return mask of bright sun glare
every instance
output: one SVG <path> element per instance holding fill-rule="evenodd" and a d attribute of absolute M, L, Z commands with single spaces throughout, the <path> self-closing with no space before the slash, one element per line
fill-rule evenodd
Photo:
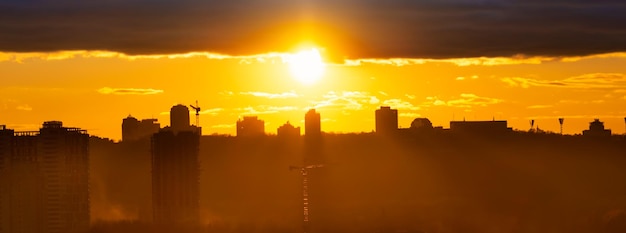
<path fill-rule="evenodd" d="M 316 83 L 322 76 L 325 70 L 325 66 L 321 56 L 318 50 L 314 48 L 310 49 L 304 50 L 297 53 L 288 55 L 286 61 L 289 65 L 290 71 L 294 78 L 300 82 L 304 84 L 309 85 Z"/>

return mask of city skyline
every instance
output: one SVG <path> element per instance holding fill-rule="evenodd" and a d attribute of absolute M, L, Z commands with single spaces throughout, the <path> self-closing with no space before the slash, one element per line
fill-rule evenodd
<path fill-rule="evenodd" d="M 137 119 L 130 113 L 122 122 L 119 133 L 119 137 L 103 137 L 120 141 L 127 137 L 129 139 L 134 140 L 152 135 L 160 129 L 161 125 L 158 118 Z M 585 126 L 578 131 L 568 130 L 571 132 L 555 130 L 553 126 L 546 128 L 540 127 L 540 123 L 544 123 L 548 120 L 552 120 L 557 122 L 559 128 L 569 124 L 564 123 L 566 118 L 561 117 L 554 119 L 529 119 L 527 129 L 510 127 L 510 129 L 523 132 L 531 130 L 568 135 L 583 135 L 585 131 L 589 129 L 588 125 L 601 119 L 604 128 L 606 118 L 589 118 L 591 121 L 586 118 L 574 118 L 575 121 L 586 120 Z M 241 130 L 249 126 L 239 126 L 241 122 L 258 121 L 256 129 L 248 129 L 252 134 L 263 135 L 277 135 L 277 130 L 287 125 L 292 126 L 289 120 L 275 128 L 266 129 L 265 127 L 271 124 L 265 122 L 260 116 L 264 116 L 264 113 L 258 113 L 259 115 L 250 114 L 241 116 L 233 125 L 236 130 L 234 133 L 223 133 L 211 132 L 202 135 L 221 135 L 240 136 Z M 378 125 L 377 121 L 378 115 L 381 110 L 388 111 L 390 110 L 396 112 L 391 116 L 385 116 L 386 120 L 393 116 L 396 120 L 393 122 L 386 123 L 385 128 L 391 129 L 393 125 L 396 125 L 395 129 L 412 128 L 415 120 L 424 119 L 431 120 L 427 117 L 422 117 L 416 114 L 416 118 L 411 119 L 409 124 L 400 125 L 396 123 L 401 118 L 402 114 L 398 115 L 398 109 L 395 109 L 390 106 L 378 106 L 381 108 L 373 110 L 374 116 L 374 128 L 369 131 L 354 131 L 344 132 L 326 131 L 321 127 L 321 131 L 328 133 L 360 133 L 377 132 Z M 475 119 L 464 117 L 461 119 L 451 119 L 445 127 L 442 125 L 434 125 L 432 126 L 448 129 L 453 127 L 451 123 L 458 122 L 487 122 L 491 121 L 510 122 L 509 120 L 492 117 L 492 119 Z M 191 122 L 191 113 L 186 105 L 176 104 L 177 107 L 184 107 L 187 112 L 188 120 L 178 117 L 178 121 L 182 121 L 182 125 L 188 124 L 194 126 Z M 33 132 L 39 129 L 20 130 L 20 126 L 16 129 L 11 127 L 11 125 L 1 125 L 17 132 Z M 620 135 L 625 133 L 619 133 L 619 127 L 611 128 L 606 127 L 611 131 L 613 135 Z M 320 118 L 321 122 L 333 121 L 333 119 L 325 118 Z M 622 126 L 626 130 L 626 117 L 623 117 Z M 165 122 L 173 122 L 168 111 L 167 117 L 170 121 Z M 615 116 L 616 119 L 607 118 L 611 121 L 622 120 Z M 300 123 L 304 126 L 305 119 L 301 118 Z M 172 126 L 165 123 L 164 129 Z M 93 134 L 91 135 L 102 137 L 101 135 Z M 123 128 L 128 128 L 126 133 Z M 618 125 L 616 123 L 607 125 Z M 313 108 L 306 110 L 316 110 Z"/>
<path fill-rule="evenodd" d="M 235 0 L 88 0 L 0 0 L 0 233 L 284 233 L 291 232 L 314 233 L 547 233 L 626 233 L 626 2 L 622 0 L 384 0 Z"/>

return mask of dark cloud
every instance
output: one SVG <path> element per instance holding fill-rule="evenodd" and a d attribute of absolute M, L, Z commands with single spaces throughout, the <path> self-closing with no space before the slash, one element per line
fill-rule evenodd
<path fill-rule="evenodd" d="M 492 56 L 509 56 L 517 54 L 559 56 L 584 55 L 626 50 L 626 2 L 619 0 L 556 0 L 552 1 L 528 0 L 350 0 L 337 1 L 333 0 L 235 0 L 229 1 L 201 0 L 159 1 L 135 0 L 93 0 L 89 1 L 67 0 L 50 1 L 36 0 L 5 0 L 0 3 L 0 50 L 7 51 L 105 50 L 117 51 L 132 54 L 176 53 L 194 51 L 208 51 L 237 55 L 289 50 L 300 41 L 310 40 L 344 56 L 355 58 L 419 57 L 438 58 Z"/>

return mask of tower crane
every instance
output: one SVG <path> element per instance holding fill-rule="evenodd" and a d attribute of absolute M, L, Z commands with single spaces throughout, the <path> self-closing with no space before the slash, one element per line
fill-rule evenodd
<path fill-rule="evenodd" d="M 190 107 L 194 109 L 196 112 L 196 126 L 199 127 L 200 127 L 200 121 L 199 123 L 200 119 L 200 113 L 201 109 L 199 105 L 198 106 L 198 102 L 197 99 L 194 107 L 194 105 L 190 105 Z"/>
<path fill-rule="evenodd" d="M 308 170 L 312 169 L 321 168 L 325 166 L 324 164 L 317 164 L 315 165 L 310 165 L 301 167 L 299 166 L 290 166 L 289 169 L 292 170 L 300 170 L 302 177 L 302 185 L 303 205 L 303 233 L 308 233 L 309 223 L 309 204 L 308 181 Z"/>

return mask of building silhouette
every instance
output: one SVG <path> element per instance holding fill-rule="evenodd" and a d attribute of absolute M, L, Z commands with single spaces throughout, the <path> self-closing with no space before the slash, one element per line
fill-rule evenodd
<path fill-rule="evenodd" d="M 288 122 L 278 128 L 277 131 L 277 136 L 281 138 L 295 138 L 300 136 L 301 132 L 301 131 L 300 127 L 295 127 Z"/>
<path fill-rule="evenodd" d="M 411 124 L 410 129 L 416 130 L 431 129 L 433 128 L 432 122 L 427 118 L 417 118 L 413 120 Z"/>
<path fill-rule="evenodd" d="M 10 182 L 10 160 L 13 152 L 12 147 L 14 135 L 14 131 L 6 128 L 4 125 L 0 125 L 0 233 L 10 232 L 10 222 L 11 210 L 10 189 L 6 187 L 11 187 Z"/>
<path fill-rule="evenodd" d="M 604 125 L 605 124 L 598 119 L 596 119 L 592 122 L 590 122 L 590 125 L 588 130 L 584 130 L 583 133 L 584 136 L 611 136 L 611 130 L 607 129 L 605 129 Z"/>
<path fill-rule="evenodd" d="M 507 121 L 492 121 L 450 121 L 450 130 L 454 133 L 461 133 L 481 135 L 500 134 L 512 131 L 512 129 L 508 127 Z"/>
<path fill-rule="evenodd" d="M 188 131 L 190 126 L 190 116 L 188 107 L 184 105 L 179 104 L 172 107 L 170 111 L 170 126 L 172 130 L 177 131 Z"/>
<path fill-rule="evenodd" d="M 185 120 L 184 116 L 189 117 L 188 109 L 184 105 L 176 105 L 171 110 L 172 127 L 167 127 L 152 136 L 151 144 L 152 166 L 152 170 L 153 218 L 155 223 L 160 224 L 172 225 L 185 224 L 197 224 L 199 217 L 199 160 L 200 128 L 189 125 L 189 119 Z M 187 113 L 182 112 L 187 109 Z"/>
<path fill-rule="evenodd" d="M 152 134 L 157 133 L 160 129 L 160 125 L 157 119 L 144 119 L 140 121 L 134 117 L 129 116 L 123 120 L 122 127 L 122 141 L 130 141 L 137 140 L 145 138 L 149 138 Z"/>
<path fill-rule="evenodd" d="M 47 233 L 76 232 L 84 232 L 89 228 L 90 218 L 89 191 L 89 136 L 85 130 L 63 127 L 62 122 L 52 121 L 45 123 L 39 131 L 27 132 L 14 132 L 3 127 L 0 128 L 0 155 L 2 162 L 2 188 L 0 196 L 0 220 L 2 224 L 0 232 L 43 232 Z"/>
<path fill-rule="evenodd" d="M 259 136 L 265 135 L 265 123 L 263 120 L 259 120 L 257 116 L 244 116 L 243 119 L 238 120 L 236 124 L 236 128 L 237 128 L 236 134 L 238 137 L 242 137 Z"/>
<path fill-rule="evenodd" d="M 398 112 L 396 109 L 392 109 L 388 106 L 383 106 L 375 112 L 375 127 L 376 133 L 385 134 L 396 132 L 398 129 Z"/>
<path fill-rule="evenodd" d="M 317 137 L 321 136 L 321 118 L 319 113 L 317 113 L 315 109 L 310 109 L 305 115 L 305 137 Z"/>

